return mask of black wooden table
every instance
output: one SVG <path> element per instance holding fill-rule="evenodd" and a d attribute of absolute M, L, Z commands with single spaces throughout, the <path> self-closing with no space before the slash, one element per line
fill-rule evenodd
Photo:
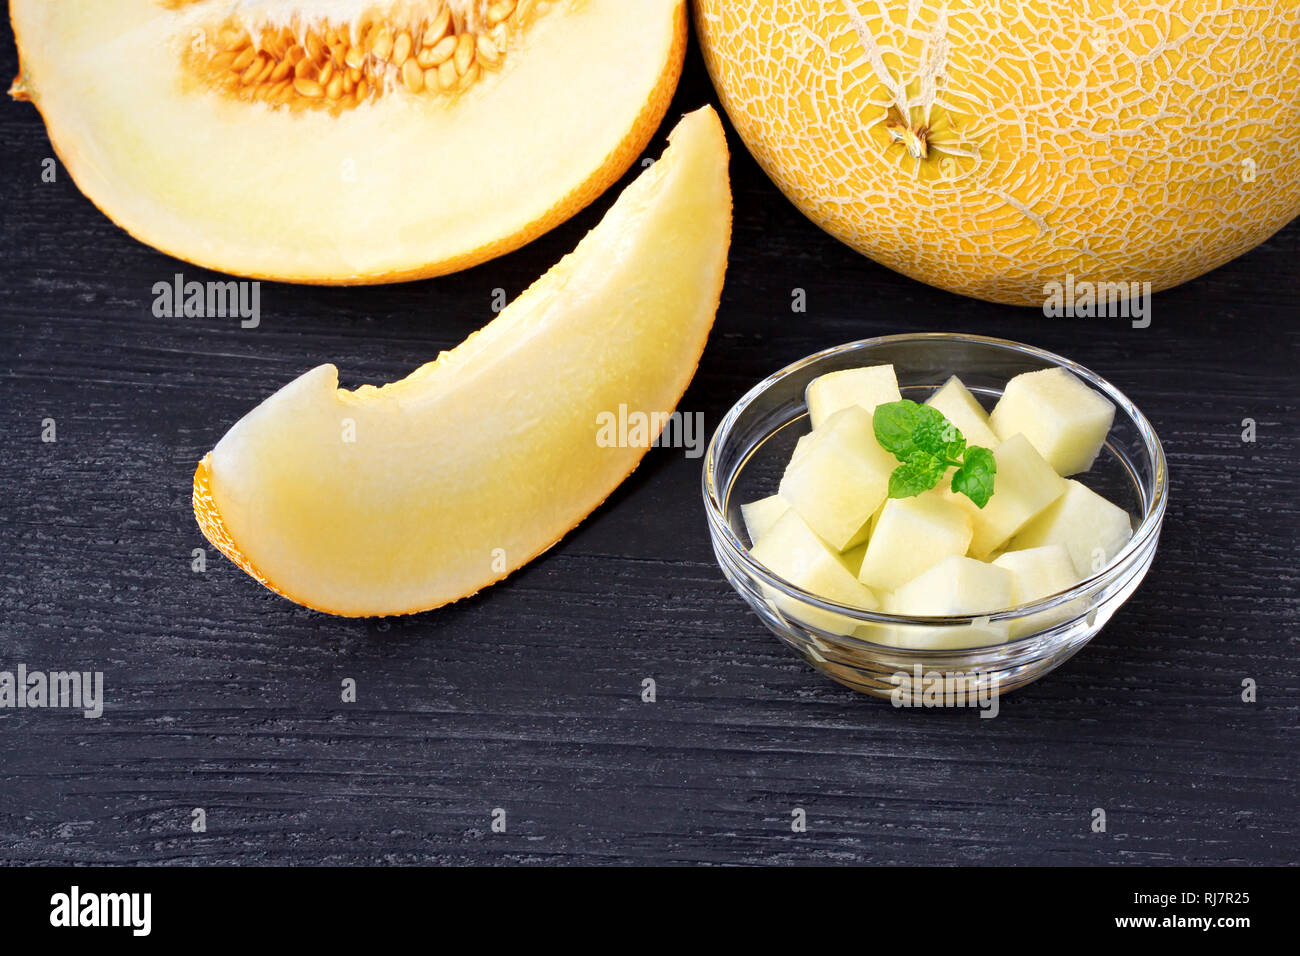
<path fill-rule="evenodd" d="M 725 583 L 711 555 L 699 493 L 699 462 L 657 449 L 607 503 L 547 555 L 481 595 L 443 610 L 388 622 L 335 619 L 297 607 L 264 590 L 208 547 L 206 572 L 192 571 L 192 550 L 207 547 L 190 514 L 194 462 L 252 405 L 312 365 L 336 361 L 346 386 L 397 379 L 488 320 L 494 288 L 515 295 L 575 245 L 619 191 L 521 251 L 459 275 L 397 286 L 337 290 L 263 284 L 261 327 L 241 330 L 238 320 L 154 318 L 152 286 L 178 272 L 201 281 L 214 277 L 131 240 L 82 197 L 64 172 L 44 183 L 42 161 L 53 155 L 35 109 L 0 104 L 3 234 L 0 298 L 0 668 L 103 670 L 108 703 L 98 721 L 64 711 L 0 710 L 0 860 L 8 862 L 255 863 L 457 862 L 1286 863 L 1298 859 L 1296 722 L 1300 709 L 1297 588 L 1300 221 L 1216 273 L 1155 297 L 1150 329 L 1119 319 L 1059 319 L 948 295 L 887 271 L 822 234 L 783 199 L 733 138 L 736 217 L 730 271 L 714 333 L 682 410 L 704 412 L 710 429 L 741 392 L 774 369 L 820 348 L 881 333 L 942 329 L 1007 336 L 1066 353 L 1110 378 L 1149 414 L 1169 453 L 1173 495 L 1160 552 L 1145 585 L 1089 647 L 1055 673 L 1004 700 L 998 720 L 979 720 L 973 711 L 900 711 L 822 679 L 769 635 Z M 695 50 L 669 119 L 714 98 Z M 0 74 L 15 72 L 12 38 L 4 36 Z M 806 290 L 808 314 L 791 315 L 793 289 Z M 339 699 L 345 678 L 358 684 L 356 704 Z M 1092 832 L 1093 808 L 1107 811 L 1107 832 Z M 806 810 L 807 832 L 791 832 L 793 809 Z M 641 701 L 644 678 L 656 680 L 657 702 Z M 1257 441 L 1243 442 L 1243 419 L 1256 421 Z M 1257 682 L 1257 702 L 1242 701 L 1244 680 Z M 44 420 L 54 419 L 57 442 L 41 441 Z M 505 833 L 491 828 L 495 809 L 505 810 Z"/>

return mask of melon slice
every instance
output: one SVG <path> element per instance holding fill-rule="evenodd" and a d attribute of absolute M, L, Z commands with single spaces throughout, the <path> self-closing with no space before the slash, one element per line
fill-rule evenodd
<path fill-rule="evenodd" d="M 580 245 L 490 323 L 459 346 L 395 384 L 341 391 L 335 366 L 322 365 L 281 389 L 237 423 L 199 465 L 194 482 L 194 508 L 203 531 L 215 545 L 258 580 L 294 601 L 331 613 L 355 616 L 409 613 L 454 601 L 496 581 L 551 546 L 605 498 L 636 465 L 648 447 L 612 447 L 598 439 L 600 417 L 621 405 L 662 416 L 672 409 L 692 377 L 719 302 L 731 229 L 725 134 L 711 107 L 682 119 L 664 156 L 635 180 Z"/>
<path fill-rule="evenodd" d="M 225 272 L 290 281 L 337 284 L 402 280 L 448 273 L 512 250 L 571 216 L 613 183 L 642 151 L 665 112 L 680 72 L 686 40 L 685 0 L 330 0 L 95 0 L 91 2 L 13 1 L 10 6 L 22 64 L 11 94 L 38 105 L 56 149 L 81 190 L 130 234 L 174 256 Z"/>

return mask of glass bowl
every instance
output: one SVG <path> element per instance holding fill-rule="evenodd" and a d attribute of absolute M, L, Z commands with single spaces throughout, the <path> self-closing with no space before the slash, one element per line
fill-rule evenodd
<path fill-rule="evenodd" d="M 1058 355 L 1012 341 L 954 333 L 913 333 L 862 340 L 822 351 L 786 367 L 756 385 L 731 408 L 712 437 L 704 463 L 703 494 L 714 551 L 725 577 L 774 633 L 816 669 L 851 688 L 907 706 L 927 706 L 943 688 L 980 700 L 1021 687 L 1054 669 L 1087 644 L 1141 583 L 1154 557 L 1168 498 L 1166 457 L 1149 421 L 1123 393 L 1095 373 Z M 1075 477 L 1129 512 L 1134 535 L 1106 567 L 1056 595 L 984 616 L 912 617 L 865 610 L 822 599 L 780 578 L 753 559 L 739 505 L 774 494 L 796 441 L 810 430 L 804 394 L 808 382 L 829 371 L 883 363 L 893 364 L 903 397 L 922 402 L 955 374 L 989 410 L 1011 376 L 1061 366 L 1115 404 L 1115 422 L 1091 471 Z M 992 624 L 994 632 L 1015 635 L 999 643 L 954 648 L 961 643 L 979 645 Z M 946 649 L 930 649 L 930 635 L 945 634 Z"/>

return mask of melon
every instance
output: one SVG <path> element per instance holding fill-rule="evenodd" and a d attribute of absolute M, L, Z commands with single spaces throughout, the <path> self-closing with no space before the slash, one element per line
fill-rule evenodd
<path fill-rule="evenodd" d="M 1058 473 L 1066 476 L 1090 470 L 1112 427 L 1115 409 L 1110 401 L 1063 368 L 1056 367 L 1017 375 L 1010 380 L 989 418 L 992 428 L 1004 439 L 1022 433 Z"/>
<path fill-rule="evenodd" d="M 1131 519 L 1128 512 L 1076 480 L 1067 479 L 1063 493 L 1017 533 L 1011 545 L 1017 549 L 1035 549 L 1051 545 L 1061 545 L 1067 549 L 1079 577 L 1087 577 L 1101 572 L 1121 551 L 1132 535 Z"/>
<path fill-rule="evenodd" d="M 1066 492 L 1068 483 L 1055 472 L 1023 435 L 1017 434 L 992 449 L 996 465 L 995 490 L 985 507 L 971 512 L 973 533 L 969 551 L 974 558 L 986 560 L 1024 526 Z"/>
<path fill-rule="evenodd" d="M 955 374 L 936 392 L 925 403 L 940 411 L 950 423 L 959 430 L 969 446 L 977 446 L 994 449 L 1001 441 L 990 425 L 990 417 L 979 402 Z"/>
<path fill-rule="evenodd" d="M 1214 0 L 1135 4 L 1106 0 L 919 0 L 885 3 L 862 0 L 789 0 L 779 3 L 697 0 L 693 9 L 704 58 L 723 105 L 748 148 L 773 181 L 813 222 L 877 262 L 938 287 L 998 302 L 1042 306 L 1053 283 L 1150 283 L 1155 292 L 1193 278 L 1251 249 L 1300 213 L 1300 151 L 1289 145 L 1300 122 L 1300 41 L 1294 4 L 1237 4 Z"/>
<path fill-rule="evenodd" d="M 752 556 L 771 571 L 791 584 L 823 599 L 849 606 L 872 610 L 878 607 L 878 600 L 872 591 L 861 584 L 835 551 L 808 526 L 795 510 L 791 509 L 785 512 L 754 546 Z M 853 633 L 859 625 L 850 617 L 815 608 L 764 585 L 763 592 L 775 610 L 783 616 L 824 631 L 842 635 Z"/>
<path fill-rule="evenodd" d="M 1045 545 L 1047 546 L 1008 551 L 990 563 L 1012 573 L 1010 603 L 1015 606 L 1036 602 L 1068 589 L 1079 580 L 1070 552 L 1064 545 Z M 1077 614 L 1080 609 L 1080 601 L 1071 601 L 1059 607 L 1010 620 L 1009 636 L 1017 637 L 1053 626 Z"/>
<path fill-rule="evenodd" d="M 872 413 L 877 405 L 900 401 L 901 395 L 893 365 L 881 365 L 840 370 L 821 375 L 808 384 L 805 392 L 810 422 L 814 429 L 819 428 L 833 413 L 855 404 Z"/>
<path fill-rule="evenodd" d="M 778 493 L 764 498 L 741 505 L 742 519 L 751 543 L 757 542 L 789 508 L 788 504 Z"/>
<path fill-rule="evenodd" d="M 1008 570 L 966 556 L 949 556 L 887 596 L 884 607 L 889 613 L 910 616 L 961 616 L 986 615 L 1010 606 L 1014 575 Z M 968 624 L 940 626 L 892 625 L 889 632 L 878 638 L 881 642 L 914 649 L 951 649 L 981 646 L 1006 641 L 1010 632 L 1009 624 L 977 617 Z"/>
<path fill-rule="evenodd" d="M 396 383 L 342 390 L 335 365 L 321 365 L 285 386 L 231 427 L 196 469 L 192 497 L 199 526 L 214 545 L 262 584 L 300 604 L 343 616 L 392 615 L 432 608 L 474 593 L 545 551 L 600 503 L 635 467 L 653 441 L 602 442 L 603 419 L 621 406 L 643 411 L 652 421 L 665 421 L 692 377 L 719 304 L 729 243 L 731 211 L 726 141 L 718 115 L 708 106 L 681 120 L 664 155 L 633 182 L 578 247 L 468 340 Z"/>
<path fill-rule="evenodd" d="M 852 405 L 836 412 L 819 428 L 813 431 L 808 448 L 789 463 L 779 485 L 779 494 L 821 538 L 837 551 L 846 551 L 864 542 L 868 533 L 868 522 L 887 497 L 890 476 L 898 461 L 880 446 L 874 436 L 872 415 L 860 406 Z"/>
<path fill-rule="evenodd" d="M 965 556 L 972 540 L 972 519 L 962 507 L 934 498 L 888 498 L 873 521 L 863 561 L 859 568 L 858 580 L 875 590 L 893 591 L 949 556 Z"/>
<path fill-rule="evenodd" d="M 14 0 L 10 5 L 21 65 L 10 94 L 38 106 L 58 154 L 81 190 L 122 228 L 160 250 L 203 266 L 252 277 L 327 284 L 391 281 L 438 275 L 470 266 L 516 248 L 572 215 L 614 182 L 641 153 L 665 112 L 680 73 L 686 38 L 685 0 L 138 0 Z"/>

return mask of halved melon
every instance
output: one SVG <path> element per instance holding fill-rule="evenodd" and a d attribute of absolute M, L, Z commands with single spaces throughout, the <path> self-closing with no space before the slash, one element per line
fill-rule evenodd
<path fill-rule="evenodd" d="M 319 366 L 280 390 L 236 424 L 197 468 L 193 500 L 199 524 L 212 543 L 265 585 L 299 603 L 340 615 L 390 615 L 431 608 L 476 592 L 544 551 L 600 503 L 635 467 L 654 436 L 634 447 L 611 447 L 601 423 L 624 407 L 653 416 L 670 413 L 693 375 L 719 302 L 731 232 L 726 140 L 716 114 L 707 107 L 681 120 L 663 157 L 634 181 L 581 244 L 478 333 L 396 384 L 340 391 L 334 365 Z"/>
<path fill-rule="evenodd" d="M 573 215 L 617 179 L 644 148 L 666 109 L 679 77 L 687 31 L 682 0 L 81 0 L 12 0 L 11 14 L 22 66 L 10 94 L 37 103 L 56 149 L 79 187 L 113 220 L 145 243 L 200 265 L 246 276 L 327 284 L 391 281 L 448 273 L 512 250 Z"/>

